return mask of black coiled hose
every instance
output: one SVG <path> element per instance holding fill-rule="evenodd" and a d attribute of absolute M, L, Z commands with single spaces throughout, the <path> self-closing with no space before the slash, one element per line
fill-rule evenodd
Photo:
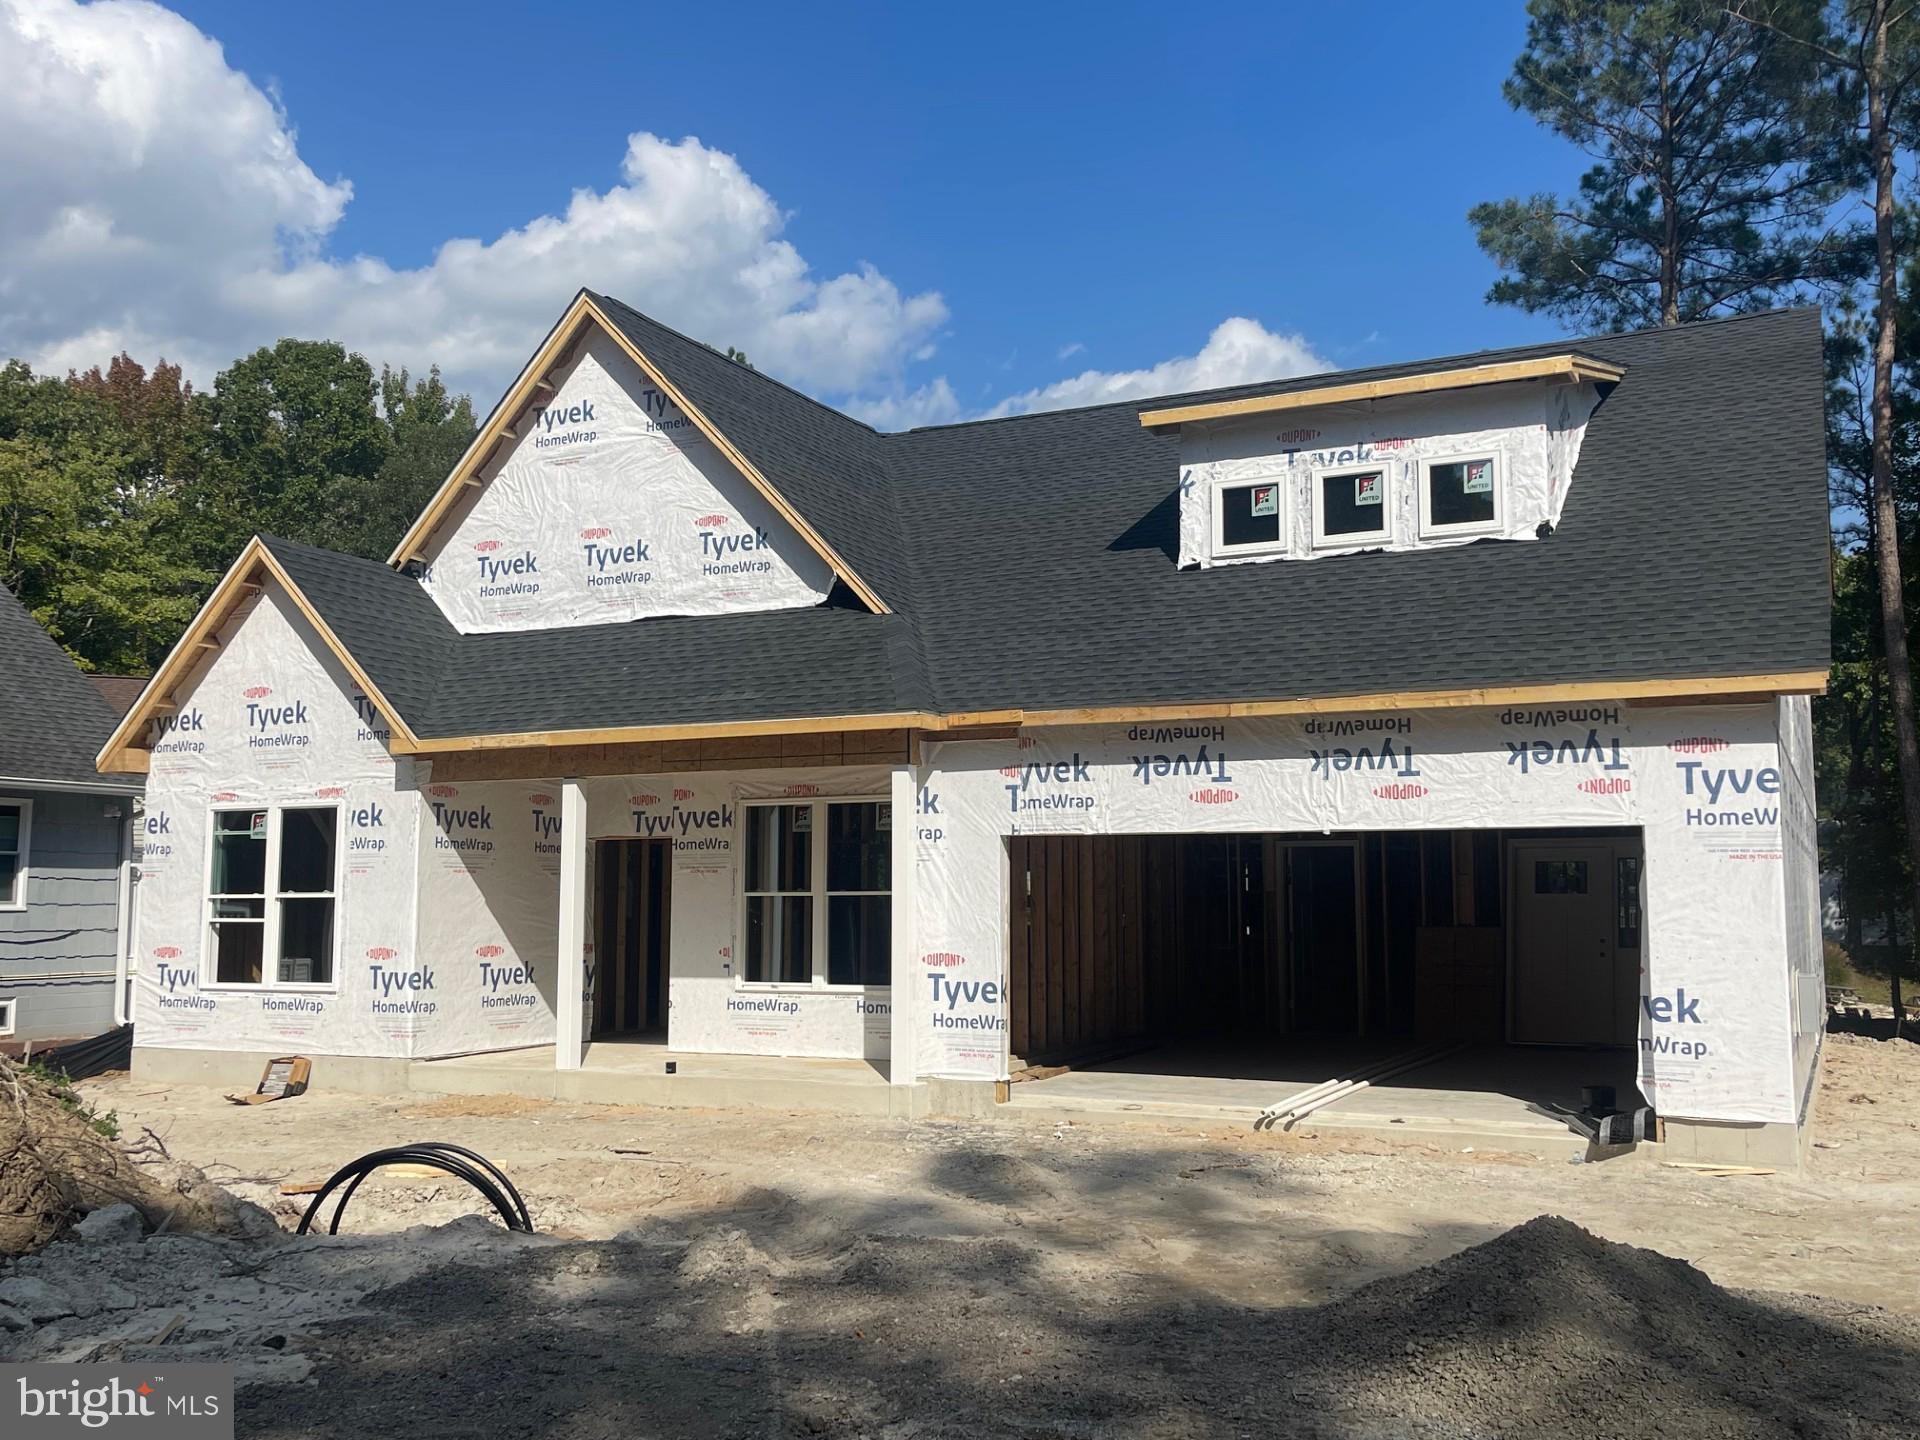
<path fill-rule="evenodd" d="M 423 1142 L 373 1151 L 340 1168 L 314 1196 L 295 1233 L 305 1236 L 326 1197 L 345 1182 L 346 1186 L 334 1210 L 327 1234 L 336 1234 L 345 1207 L 360 1183 L 375 1170 L 388 1164 L 411 1163 L 435 1167 L 469 1183 L 493 1205 L 508 1229 L 530 1233 L 534 1230 L 524 1201 L 509 1179 L 491 1162 L 471 1150 L 445 1142 Z"/>

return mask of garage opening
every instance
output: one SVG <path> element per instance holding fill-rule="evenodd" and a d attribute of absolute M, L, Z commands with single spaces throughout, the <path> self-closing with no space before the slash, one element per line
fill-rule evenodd
<path fill-rule="evenodd" d="M 1592 1087 L 1611 1087 L 1622 1109 L 1642 1104 L 1633 1083 L 1640 965 L 1642 843 L 1638 828 L 1541 831 L 1472 830 L 1330 834 L 1023 836 L 1009 840 L 1010 1067 L 1017 1099 L 1056 1103 L 1072 1092 L 1140 1109 L 1181 1103 L 1256 1108 L 1347 1075 L 1374 1076 L 1350 1096 L 1322 1110 L 1324 1121 L 1384 1109 L 1540 1123 L 1554 1105 L 1580 1108 Z"/>

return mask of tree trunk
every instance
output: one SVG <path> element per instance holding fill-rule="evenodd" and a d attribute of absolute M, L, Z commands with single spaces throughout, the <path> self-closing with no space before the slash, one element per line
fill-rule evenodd
<path fill-rule="evenodd" d="M 1874 189 L 1877 311 L 1873 361 L 1872 414 L 1872 450 L 1874 533 L 1885 649 L 1900 772 L 1912 894 L 1911 931 L 1920 938 L 1920 732 L 1916 728 L 1915 703 L 1904 609 L 1903 579 L 1893 487 L 1893 375 L 1897 338 L 1897 259 L 1893 235 L 1895 188 L 1894 144 L 1885 91 L 1889 19 L 1884 2 L 1875 6 L 1871 52 L 1866 75 L 1868 134 L 1874 167 Z M 1903 1023 L 1900 950 L 1891 946 L 1891 995 L 1894 1011 L 1894 1035 L 1898 1039 Z"/>
<path fill-rule="evenodd" d="M 1662 215 L 1662 239 L 1659 256 L 1659 298 L 1662 327 L 1671 327 L 1680 324 L 1679 299 L 1679 225 L 1673 147 L 1675 122 L 1668 87 L 1668 72 L 1663 62 L 1659 81 L 1660 129 L 1661 139 L 1657 183 Z"/>

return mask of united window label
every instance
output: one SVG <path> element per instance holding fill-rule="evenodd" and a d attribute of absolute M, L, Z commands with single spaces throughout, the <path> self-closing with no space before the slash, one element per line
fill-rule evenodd
<path fill-rule="evenodd" d="M 1359 506 L 1378 506 L 1383 504 L 1384 476 L 1380 474 L 1355 476 L 1354 505 Z"/>
<path fill-rule="evenodd" d="M 1254 516 L 1272 516 L 1278 514 L 1278 486 L 1256 486 L 1252 492 L 1252 496 L 1250 514 Z"/>
<path fill-rule="evenodd" d="M 1462 488 L 1464 493 L 1489 493 L 1492 488 L 1492 470 L 1491 461 L 1482 460 L 1470 462 L 1465 466 L 1465 477 Z"/>

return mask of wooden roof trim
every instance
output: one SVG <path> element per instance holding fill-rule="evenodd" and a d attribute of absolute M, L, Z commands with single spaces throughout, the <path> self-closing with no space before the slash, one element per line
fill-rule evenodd
<path fill-rule="evenodd" d="M 1338 383 L 1228 401 L 1195 404 L 1140 412 L 1140 424 L 1149 428 L 1424 393 L 1530 380 L 1612 382 L 1622 379 L 1624 368 L 1573 353 L 1523 360 L 1453 368 L 1370 381 Z"/>
<path fill-rule="evenodd" d="M 497 445 L 514 437 L 513 423 L 538 390 L 553 390 L 547 374 L 559 364 L 587 324 L 597 325 L 652 380 L 873 613 L 891 613 L 890 607 L 801 513 L 628 336 L 582 291 L 495 409 L 431 501 L 389 556 L 388 564 L 398 567 L 422 556 L 431 535 L 453 509 L 468 486 L 480 483 L 477 476 Z"/>
<path fill-rule="evenodd" d="M 207 650 L 218 648 L 217 632 L 238 606 L 264 588 L 253 576 L 264 571 L 283 589 L 348 674 L 388 720 L 394 734 L 389 747 L 396 753 L 408 753 L 418 742 L 400 714 L 344 646 L 264 542 L 257 535 L 248 542 L 95 758 L 101 772 L 146 771 L 149 750 L 138 738 L 158 713 L 177 708 L 170 692 L 188 676 Z"/>
<path fill-rule="evenodd" d="M 1824 693 L 1828 679 L 1826 670 L 1714 677 L 1593 682 L 1358 694 L 1342 696 L 1130 706 L 1092 707 L 1038 711 L 956 713 L 943 717 L 946 728 L 1003 722 L 1010 713 L 1025 727 L 1265 717 L 1270 716 L 1594 702 L 1707 700 L 1724 695 L 1765 696 Z"/>
<path fill-rule="evenodd" d="M 927 712 L 912 711 L 853 715 L 578 729 L 425 739 L 417 742 L 416 753 L 426 754 L 504 749 L 649 742 L 859 730 L 928 729 L 940 727 L 943 717 Z"/>
<path fill-rule="evenodd" d="M 1031 710 L 1013 708 L 945 714 L 925 711 L 567 730 L 417 739 L 413 752 L 424 754 L 500 749 L 662 741 L 854 730 L 912 728 L 932 737 L 982 738 L 981 732 L 1008 733 L 1013 727 L 1137 723 L 1295 715 L 1589 702 L 1709 702 L 1722 697 L 1762 700 L 1783 694 L 1818 694 L 1827 687 L 1825 670 L 1730 676 L 1377 693 L 1326 697 Z"/>

